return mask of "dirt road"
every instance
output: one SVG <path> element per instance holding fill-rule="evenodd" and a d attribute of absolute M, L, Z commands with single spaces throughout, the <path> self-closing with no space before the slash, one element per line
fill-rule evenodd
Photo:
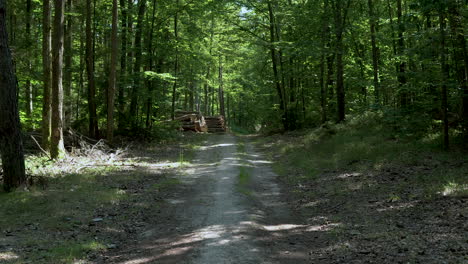
<path fill-rule="evenodd" d="M 107 258 L 106 263 L 136 264 L 141 263 L 191 263 L 196 264 L 245 263 L 306 263 L 308 259 L 304 234 L 309 227 L 302 225 L 300 218 L 294 216 L 284 201 L 286 200 L 276 182 L 276 176 L 272 170 L 270 162 L 266 161 L 248 142 L 231 135 L 213 135 L 198 152 L 192 164 L 183 169 L 177 177 L 181 182 L 171 197 L 167 199 L 161 209 L 163 216 L 153 228 L 141 234 L 141 242 L 116 250 Z"/>

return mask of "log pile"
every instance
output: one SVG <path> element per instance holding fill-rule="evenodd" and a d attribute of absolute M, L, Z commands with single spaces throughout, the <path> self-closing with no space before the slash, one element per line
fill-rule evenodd
<path fill-rule="evenodd" d="M 211 133 L 222 133 L 226 132 L 226 130 L 225 121 L 223 116 L 219 115 L 220 116 L 209 116 L 205 117 L 205 120 L 208 128 L 208 132 Z"/>
<path fill-rule="evenodd" d="M 204 132 L 208 132 L 208 128 L 206 124 L 205 119 L 201 114 L 200 112 L 184 111 L 177 111 L 175 114 L 175 120 L 180 121 L 181 123 L 181 129 L 185 131 Z"/>

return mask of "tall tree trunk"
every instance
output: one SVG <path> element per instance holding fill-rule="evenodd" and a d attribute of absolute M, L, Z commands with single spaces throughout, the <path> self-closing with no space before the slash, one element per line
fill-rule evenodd
<path fill-rule="evenodd" d="M 52 52 L 53 56 L 52 65 L 52 125 L 51 148 L 50 154 L 52 159 L 62 158 L 65 154 L 63 135 L 63 87 L 62 85 L 63 69 L 64 29 L 64 19 L 65 1 L 59 0 L 54 0 L 54 5 L 55 11 L 54 15 L 53 34 L 54 34 L 52 46 L 53 46 Z"/>
<path fill-rule="evenodd" d="M 209 92 L 208 79 L 210 75 L 210 66 L 208 66 L 206 76 L 206 80 L 204 84 L 204 113 L 205 115 L 209 115 Z"/>
<path fill-rule="evenodd" d="M 226 116 L 225 112 L 224 93 L 223 73 L 223 66 L 222 55 L 220 55 L 219 58 L 219 93 L 218 91 L 220 110 L 220 115 L 224 117 Z"/>
<path fill-rule="evenodd" d="M 71 92 L 72 88 L 72 59 L 73 55 L 72 44 L 72 34 L 73 16 L 70 14 L 68 14 L 66 20 L 64 50 L 64 62 L 65 66 L 63 79 L 65 98 L 65 120 L 64 124 L 66 128 L 70 126 L 72 110 L 71 108 L 72 104 Z M 73 0 L 67 0 L 66 9 L 68 13 L 71 13 L 73 10 Z"/>
<path fill-rule="evenodd" d="M 86 0 L 86 59 L 88 83 L 88 94 L 89 128 L 89 133 L 90 137 L 95 138 L 99 137 L 95 98 L 96 91 L 94 73 L 93 39 L 92 24 L 92 4 L 91 0 Z"/>
<path fill-rule="evenodd" d="M 154 29 L 156 9 L 156 0 L 153 0 L 152 7 L 152 12 L 151 25 L 149 34 L 148 45 L 148 52 L 149 56 L 148 63 L 148 70 L 152 71 L 153 69 L 153 41 Z M 146 128 L 150 128 L 152 124 L 151 117 L 152 119 L 153 99 L 153 80 L 148 80 L 147 83 L 148 89 L 147 108 L 146 115 L 147 113 L 146 120 Z"/>
<path fill-rule="evenodd" d="M 336 42 L 336 69 L 337 67 L 336 76 L 337 107 L 338 115 L 337 121 L 341 122 L 345 120 L 345 101 L 344 78 L 344 74 L 343 55 L 344 51 L 343 42 L 343 36 L 344 28 L 346 21 L 346 16 L 348 8 L 349 8 L 350 0 L 347 1 L 347 6 L 343 6 L 343 1 L 336 1 L 334 4 L 334 10 Z"/>
<path fill-rule="evenodd" d="M 11 53 L 8 44 L 8 38 L 6 22 L 6 0 L 0 0 L 0 81 L 0 103 L 0 151 L 2 162 L 3 174 L 4 182 L 3 186 L 6 191 L 10 191 L 26 182 L 25 166 L 22 141 L 21 136 L 19 114 L 18 109 L 17 86 L 16 79 L 14 73 Z"/>
<path fill-rule="evenodd" d="M 399 93 L 400 101 L 400 106 L 404 108 L 408 105 L 408 92 L 406 91 L 406 87 L 404 87 L 407 81 L 406 78 L 406 64 L 402 58 L 404 52 L 405 46 L 403 33 L 404 35 L 405 28 L 403 20 L 402 5 L 402 0 L 397 0 L 397 4 L 398 26 L 398 48 L 399 62 L 398 71 L 399 69 L 398 76 L 398 80 L 400 89 Z"/>
<path fill-rule="evenodd" d="M 368 0 L 369 15 L 370 23 L 371 44 L 372 48 L 372 61 L 373 71 L 374 93 L 374 97 L 375 103 L 378 107 L 380 104 L 380 90 L 379 75 L 378 50 L 376 38 L 376 17 L 374 13 L 374 6 L 373 4 L 374 0 Z"/>
<path fill-rule="evenodd" d="M 120 72 L 120 78 L 121 82 L 118 91 L 118 99 L 117 97 L 118 105 L 118 128 L 123 129 L 125 121 L 125 108 L 124 93 L 124 89 L 127 85 L 127 67 L 126 69 L 127 63 L 127 34 L 128 30 L 127 25 L 127 18 L 128 14 L 126 4 L 126 0 L 120 0 L 121 14 L 122 12 L 121 19 L 121 58 L 120 65 L 121 63 Z"/>
<path fill-rule="evenodd" d="M 43 0 L 43 16 L 42 27 L 43 31 L 42 50 L 43 78 L 43 98 L 42 121 L 42 145 L 44 149 L 49 150 L 50 148 L 51 126 L 51 53 L 51 8 L 49 0 Z"/>
<path fill-rule="evenodd" d="M 275 46 L 276 39 L 275 36 L 275 18 L 271 1 L 268 1 L 269 19 L 270 43 L 270 51 L 272 60 L 272 64 L 274 79 L 275 86 L 277 91 L 280 104 L 281 120 L 285 130 L 289 130 L 288 123 L 286 112 L 287 107 L 285 97 L 284 90 L 281 85 L 277 64 L 277 56 Z"/>
<path fill-rule="evenodd" d="M 114 119 L 114 96 L 116 88 L 116 79 L 118 48 L 117 29 L 118 31 L 118 4 L 117 0 L 113 0 L 112 17 L 112 22 L 111 45 L 111 59 L 110 70 L 109 85 L 107 99 L 107 139 L 109 142 L 113 142 Z"/>
<path fill-rule="evenodd" d="M 179 65 L 178 42 L 178 12 L 176 12 L 174 16 L 174 31 L 176 46 L 175 53 L 174 74 L 175 78 L 172 91 L 171 113 L 171 119 L 174 120 L 175 118 L 175 109 L 176 97 L 177 87 L 178 81 L 177 83 Z M 178 9 L 179 4 L 179 0 L 176 0 L 176 5 Z"/>
<path fill-rule="evenodd" d="M 455 49 L 455 57 L 457 68 L 457 74 L 461 90 L 462 102 L 462 126 L 465 139 L 465 144 L 468 144 L 468 51 L 467 53 L 465 34 L 463 26 L 461 19 L 461 15 L 456 0 L 448 0 L 448 6 L 449 22 L 453 37 L 454 45 Z"/>
<path fill-rule="evenodd" d="M 134 80 L 131 94 L 130 115 L 132 118 L 132 127 L 136 128 L 138 124 L 137 112 L 138 108 L 138 97 L 140 85 L 141 75 L 141 70 L 142 46 L 142 42 L 141 40 L 142 36 L 143 24 L 143 20 L 146 8 L 146 0 L 139 0 L 139 9 L 138 13 L 136 29 L 135 38 L 135 61 L 133 73 L 134 73 Z"/>
<path fill-rule="evenodd" d="M 25 90 L 26 112 L 26 117 L 31 120 L 32 116 L 33 106 L 32 93 L 31 79 L 32 71 L 32 64 L 31 62 L 33 58 L 31 54 L 30 48 L 32 43 L 31 40 L 31 27 L 32 9 L 32 5 L 31 0 L 26 0 L 26 28 L 25 32 L 26 36 L 25 35 L 26 43 L 27 68 L 27 71 L 25 85 Z"/>
<path fill-rule="evenodd" d="M 449 69 L 446 58 L 446 36 L 445 32 L 446 28 L 445 15 L 445 10 L 441 9 L 439 12 L 440 36 L 441 47 L 440 48 L 440 58 L 442 77 L 441 98 L 442 96 L 441 104 L 443 119 L 443 133 L 444 137 L 443 144 L 445 150 L 449 150 L 449 134 L 448 113 L 448 109 L 447 86 L 447 82 L 449 78 Z"/>

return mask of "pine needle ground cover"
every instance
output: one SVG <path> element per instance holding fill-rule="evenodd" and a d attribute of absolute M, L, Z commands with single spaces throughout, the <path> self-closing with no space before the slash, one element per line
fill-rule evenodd
<path fill-rule="evenodd" d="M 401 129 L 387 130 L 381 116 L 370 113 L 364 118 L 351 119 L 346 123 L 338 125 L 328 124 L 312 131 L 305 131 L 272 136 L 258 140 L 258 147 L 269 153 L 272 160 L 276 161 L 276 170 L 287 189 L 291 205 L 312 224 L 319 225 L 338 223 L 332 228 L 311 233 L 315 242 L 310 244 L 312 263 L 369 263 L 377 260 L 382 263 L 464 263 L 468 260 L 468 162 L 466 150 L 454 148 L 449 152 L 440 151 L 440 136 L 429 133 L 414 135 L 400 133 Z"/>

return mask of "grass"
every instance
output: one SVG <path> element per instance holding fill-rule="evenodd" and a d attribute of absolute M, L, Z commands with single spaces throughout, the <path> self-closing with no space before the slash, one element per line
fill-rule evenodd
<path fill-rule="evenodd" d="M 336 125 L 329 123 L 317 129 L 258 138 L 258 145 L 268 154 L 279 177 L 284 183 L 293 207 L 313 224 L 322 224 L 319 218 L 341 225 L 337 228 L 315 234 L 319 241 L 328 241 L 320 244 L 338 245 L 336 250 L 325 251 L 321 248 L 313 249 L 315 243 L 311 243 L 311 256 L 326 256 L 329 263 L 357 260 L 368 263 L 376 259 L 382 259 L 384 264 L 401 262 L 396 256 L 401 255 L 402 248 L 407 260 L 415 263 L 435 261 L 443 260 L 449 263 L 465 263 L 466 256 L 453 254 L 452 250 L 447 250 L 447 244 L 466 252 L 466 236 L 460 235 L 468 213 L 465 209 L 468 196 L 468 162 L 466 149 L 462 149 L 454 143 L 451 151 L 442 151 L 440 133 L 434 131 L 430 128 L 416 131 L 409 126 L 392 128 L 380 114 L 370 113 L 364 118 L 352 118 L 345 123 Z M 456 132 L 452 136 L 452 142 L 457 142 Z M 349 244 L 349 248 L 341 247 Z"/>
<path fill-rule="evenodd" d="M 96 155 L 73 156 L 53 163 L 42 156 L 28 156 L 26 162 L 28 174 L 40 178 L 28 190 L 9 193 L 0 192 L 0 263 L 79 263 L 90 255 L 106 249 L 106 245 L 111 244 L 112 232 L 120 232 L 117 223 L 133 221 L 132 214 L 140 213 L 141 210 L 151 210 L 158 207 L 157 202 L 141 201 L 139 197 L 159 197 L 181 182 L 167 170 L 162 174 L 140 169 L 157 162 L 189 162 L 200 144 L 207 137 L 196 135 L 184 136 L 184 145 L 176 144 L 175 145 L 154 143 L 143 146 L 138 145 L 128 151 L 133 154 L 124 153 L 118 157 L 103 153 L 93 153 Z M 102 211 L 117 213 L 114 217 L 101 216 Z M 93 218 L 104 217 L 103 223 L 93 224 Z M 121 204 L 135 204 L 127 209 L 119 209 Z M 95 227 L 100 233 L 91 232 Z M 184 153 L 181 159 L 180 153 Z"/>
<path fill-rule="evenodd" d="M 251 175 L 247 168 L 245 167 L 240 167 L 240 169 L 238 177 L 237 190 L 241 193 L 248 196 L 252 194 L 252 192 L 249 187 L 249 185 L 251 181 Z"/>
<path fill-rule="evenodd" d="M 241 193 L 248 196 L 252 194 L 252 191 L 250 190 L 251 176 L 251 171 L 250 173 L 248 166 L 248 162 L 244 159 L 242 158 L 240 159 L 242 163 L 240 167 L 239 168 L 238 181 L 236 187 L 237 185 L 237 190 Z M 246 147 L 245 142 L 241 139 L 239 139 L 239 141 L 236 146 L 237 154 L 237 155 L 242 157 L 242 156 L 246 154 Z"/>
<path fill-rule="evenodd" d="M 379 172 L 409 168 L 414 168 L 408 184 L 422 187 L 428 196 L 436 195 L 443 192 L 450 186 L 459 186 L 449 191 L 444 192 L 453 195 L 463 195 L 467 193 L 466 186 L 468 182 L 468 165 L 466 161 L 466 154 L 459 150 L 448 152 L 440 151 L 440 137 L 430 133 L 417 139 L 409 136 L 395 135 L 394 131 L 388 130 L 378 114 L 369 113 L 365 118 L 352 119 L 343 125 L 328 124 L 320 128 L 304 133 L 298 137 L 294 136 L 282 138 L 275 144 L 271 156 L 273 160 L 277 156 L 287 157 L 276 163 L 275 168 L 280 175 L 291 184 L 298 184 L 316 179 L 325 173 L 342 172 L 366 173 L 370 171 Z M 278 140 L 278 138 L 270 138 L 263 142 L 264 144 Z M 424 166 L 431 169 L 426 170 Z"/>

